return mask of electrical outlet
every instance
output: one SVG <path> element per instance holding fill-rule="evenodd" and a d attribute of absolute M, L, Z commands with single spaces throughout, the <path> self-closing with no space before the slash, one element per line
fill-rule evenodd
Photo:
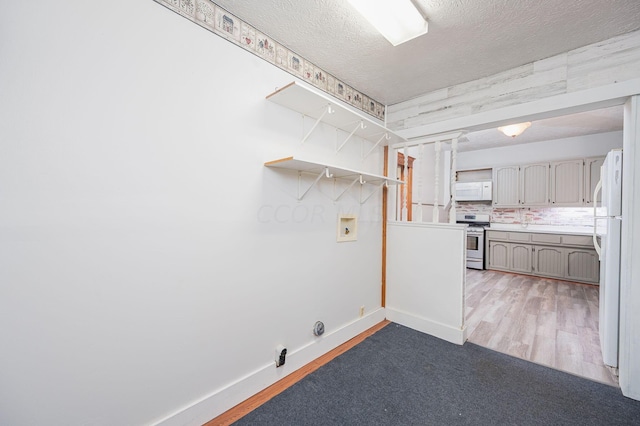
<path fill-rule="evenodd" d="M 275 359 L 276 367 L 279 367 L 285 364 L 286 358 L 287 350 L 283 345 L 279 345 L 276 347 L 275 354 Z"/>
<path fill-rule="evenodd" d="M 364 306 L 361 306 L 359 312 L 359 316 L 362 317 L 364 316 L 365 308 Z"/>

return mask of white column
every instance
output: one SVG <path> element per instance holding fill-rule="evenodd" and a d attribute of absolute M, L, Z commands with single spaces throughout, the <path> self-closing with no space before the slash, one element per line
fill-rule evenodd
<path fill-rule="evenodd" d="M 409 145 L 405 144 L 404 149 L 404 175 L 405 183 L 403 186 L 403 195 L 401 216 L 403 221 L 408 221 L 408 210 L 407 206 L 408 190 L 408 185 L 409 167 L 408 169 L 409 161 L 409 157 L 408 146 Z"/>
<path fill-rule="evenodd" d="M 450 179 L 451 201 L 451 207 L 449 211 L 449 223 L 456 223 L 456 208 L 455 187 L 457 164 L 457 152 L 458 138 L 453 138 L 451 144 L 451 162 Z"/>
<path fill-rule="evenodd" d="M 439 223 L 439 203 L 438 199 L 439 191 L 439 183 L 440 165 L 441 143 L 440 141 L 436 141 L 434 145 L 435 151 L 435 168 L 434 185 L 435 193 L 433 211 L 433 216 L 432 223 Z"/>
<path fill-rule="evenodd" d="M 422 187 L 424 168 L 424 144 L 420 144 L 419 147 L 419 155 L 418 153 L 419 165 L 417 179 L 417 191 L 418 197 L 417 218 L 414 218 L 414 221 L 423 222 L 423 214 L 422 199 L 423 191 Z"/>

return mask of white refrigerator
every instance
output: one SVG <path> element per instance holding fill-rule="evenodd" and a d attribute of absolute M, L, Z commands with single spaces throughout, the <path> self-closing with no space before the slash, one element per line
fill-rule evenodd
<path fill-rule="evenodd" d="M 602 166 L 600 181 L 597 185 L 594 194 L 594 200 L 598 200 L 597 195 L 600 190 L 602 191 L 602 199 L 600 211 L 595 210 L 597 203 L 594 202 L 594 241 L 600 260 L 599 315 L 599 333 L 604 364 L 614 367 L 618 367 L 619 327 L 621 244 L 622 210 L 622 149 L 616 149 L 608 153 Z M 596 236 L 601 237 L 599 245 Z"/>

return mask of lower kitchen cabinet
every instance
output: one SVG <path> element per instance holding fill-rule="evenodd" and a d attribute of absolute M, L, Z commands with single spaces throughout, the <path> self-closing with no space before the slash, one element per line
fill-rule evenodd
<path fill-rule="evenodd" d="M 508 243 L 491 241 L 489 245 L 489 269 L 497 269 L 507 271 L 526 273 L 531 273 L 532 269 L 532 249 L 531 245 L 525 244 Z"/>
<path fill-rule="evenodd" d="M 565 249 L 567 258 L 567 270 L 565 275 L 568 279 L 591 282 L 599 282 L 599 265 L 598 256 L 595 250 L 571 249 Z"/>
<path fill-rule="evenodd" d="M 533 246 L 533 272 L 541 275 L 559 278 L 565 278 L 565 266 L 564 249 L 555 247 Z"/>
<path fill-rule="evenodd" d="M 489 269 L 510 270 L 510 258 L 509 254 L 510 250 L 510 244 L 501 242 L 497 242 L 491 241 L 489 244 Z"/>
<path fill-rule="evenodd" d="M 532 246 L 527 244 L 511 244 L 511 261 L 510 270 L 517 272 L 530 273 L 532 270 Z"/>
<path fill-rule="evenodd" d="M 591 237 L 574 235 L 552 234 L 541 234 L 517 232 L 487 231 L 488 268 L 492 269 L 581 282 L 598 284 L 599 280 L 599 258 L 593 247 Z"/>

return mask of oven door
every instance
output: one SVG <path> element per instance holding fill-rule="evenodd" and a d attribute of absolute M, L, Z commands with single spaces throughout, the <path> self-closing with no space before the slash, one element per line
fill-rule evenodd
<path fill-rule="evenodd" d="M 483 265 L 484 253 L 484 229 L 480 230 L 468 229 L 467 234 L 467 267 L 475 269 L 484 269 Z"/>

